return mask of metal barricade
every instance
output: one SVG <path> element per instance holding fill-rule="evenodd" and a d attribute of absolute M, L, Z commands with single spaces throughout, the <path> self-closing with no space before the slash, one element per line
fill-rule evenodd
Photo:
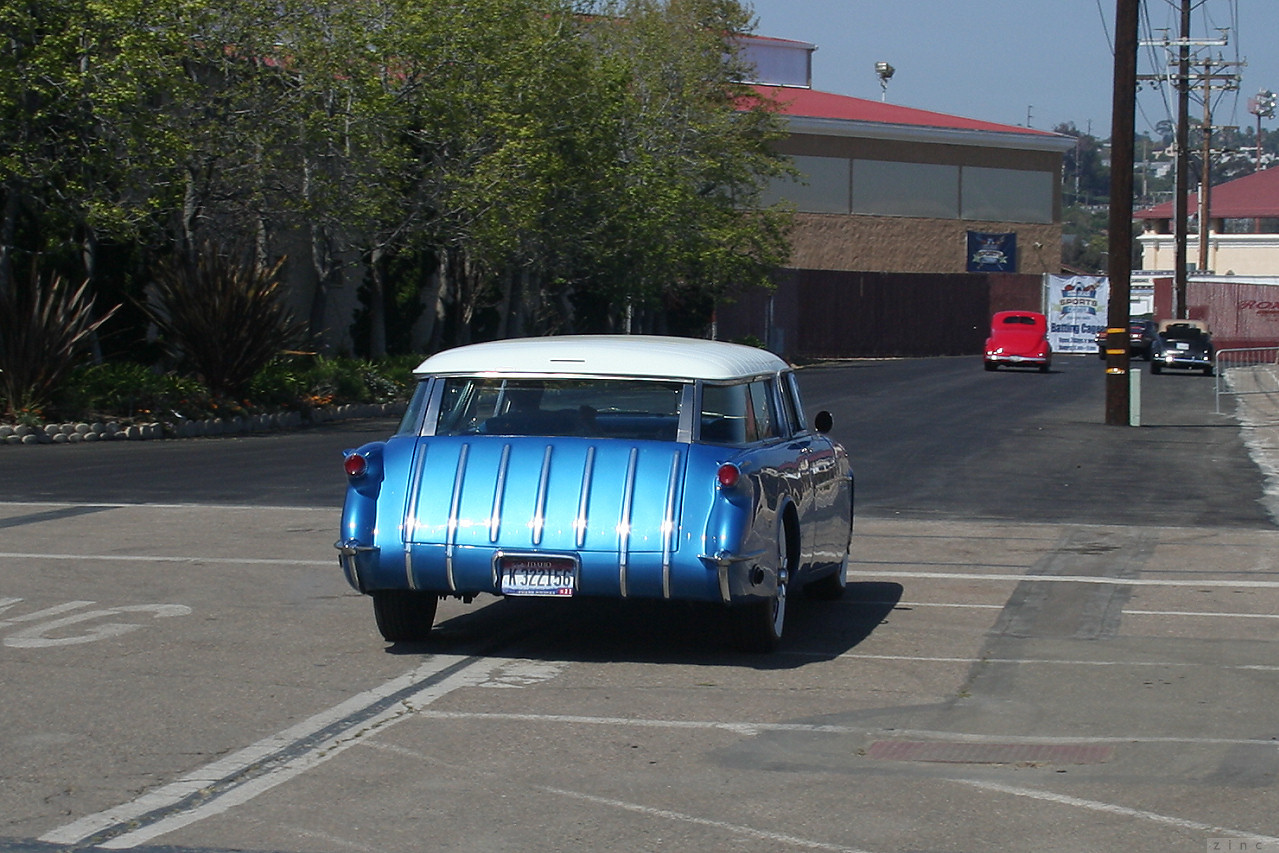
<path fill-rule="evenodd" d="M 1279 346 L 1225 349 L 1218 350 L 1215 355 L 1215 405 L 1217 414 L 1223 414 L 1221 407 L 1223 396 L 1268 395 L 1279 398 Z"/>

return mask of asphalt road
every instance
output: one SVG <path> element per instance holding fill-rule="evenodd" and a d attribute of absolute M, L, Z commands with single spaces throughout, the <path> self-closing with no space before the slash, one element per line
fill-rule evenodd
<path fill-rule="evenodd" d="M 806 368 L 801 375 L 809 409 L 829 408 L 858 468 L 858 517 L 848 593 L 841 602 L 795 602 L 777 655 L 738 655 L 726 640 L 721 611 L 630 602 L 443 601 L 431 643 L 387 646 L 377 636 L 368 602 L 343 584 L 331 549 L 341 494 L 340 449 L 389 432 L 390 421 L 338 425 L 266 437 L 0 449 L 0 852 L 109 849 L 169 853 L 244 850 L 314 853 L 531 850 L 834 851 L 873 853 L 1279 850 L 1279 728 L 1273 713 L 1279 609 L 1279 531 L 1265 509 L 1264 480 L 1232 418 L 1212 414 L 1212 381 L 1196 375 L 1143 376 L 1143 427 L 1102 425 L 1103 379 L 1096 358 L 1061 358 L 1055 372 L 983 372 L 977 359 L 865 362 Z"/>
<path fill-rule="evenodd" d="M 1104 425 L 1104 376 L 1096 358 L 1059 356 L 1053 372 L 974 370 L 974 358 L 858 361 L 802 369 L 801 382 L 810 414 L 823 407 L 836 415 L 834 435 L 850 449 L 857 475 L 859 516 L 1067 521 L 1087 523 L 1253 526 L 1269 523 L 1262 501 L 1262 475 L 1242 444 L 1236 420 L 1215 413 L 1211 379 L 1198 374 L 1142 374 L 1142 427 Z M 329 424 L 292 433 L 229 438 L 80 445 L 0 446 L 0 476 L 8 500 L 86 503 L 221 504 L 260 506 L 340 507 L 342 498 L 341 450 L 389 435 L 396 423 L 390 419 Z"/>

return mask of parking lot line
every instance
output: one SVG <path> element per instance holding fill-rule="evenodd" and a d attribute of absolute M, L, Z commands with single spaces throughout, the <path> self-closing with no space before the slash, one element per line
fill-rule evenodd
<path fill-rule="evenodd" d="M 323 762 L 370 735 L 406 719 L 412 712 L 459 688 L 481 683 L 491 672 L 506 663 L 506 659 L 436 655 L 418 667 L 375 688 L 356 695 L 312 717 L 119 806 L 77 820 L 42 835 L 38 840 L 59 845 L 88 843 L 105 848 L 126 849 L 241 804 Z"/>

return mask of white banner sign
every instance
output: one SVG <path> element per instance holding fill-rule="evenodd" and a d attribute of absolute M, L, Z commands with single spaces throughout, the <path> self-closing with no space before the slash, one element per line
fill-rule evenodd
<path fill-rule="evenodd" d="M 1045 276 L 1047 289 L 1046 300 L 1050 343 L 1054 353 L 1097 353 L 1096 335 L 1107 328 L 1109 285 L 1107 278 L 1087 276 L 1051 276 Z"/>

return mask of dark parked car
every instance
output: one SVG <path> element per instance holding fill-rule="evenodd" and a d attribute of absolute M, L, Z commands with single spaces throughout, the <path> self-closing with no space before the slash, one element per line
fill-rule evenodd
<path fill-rule="evenodd" d="M 1162 321 L 1152 349 L 1151 372 L 1155 374 L 1161 373 L 1165 368 L 1193 370 L 1202 370 L 1204 374 L 1210 376 L 1214 374 L 1215 353 L 1206 324 L 1201 321 L 1190 320 Z"/>
<path fill-rule="evenodd" d="M 1150 319 L 1132 318 L 1129 322 L 1129 358 L 1139 357 L 1147 361 L 1151 359 L 1152 349 L 1158 333 L 1158 323 Z M 1098 356 L 1101 360 L 1106 358 L 1106 330 L 1102 329 L 1096 336 L 1096 341 L 1098 349 Z"/>

